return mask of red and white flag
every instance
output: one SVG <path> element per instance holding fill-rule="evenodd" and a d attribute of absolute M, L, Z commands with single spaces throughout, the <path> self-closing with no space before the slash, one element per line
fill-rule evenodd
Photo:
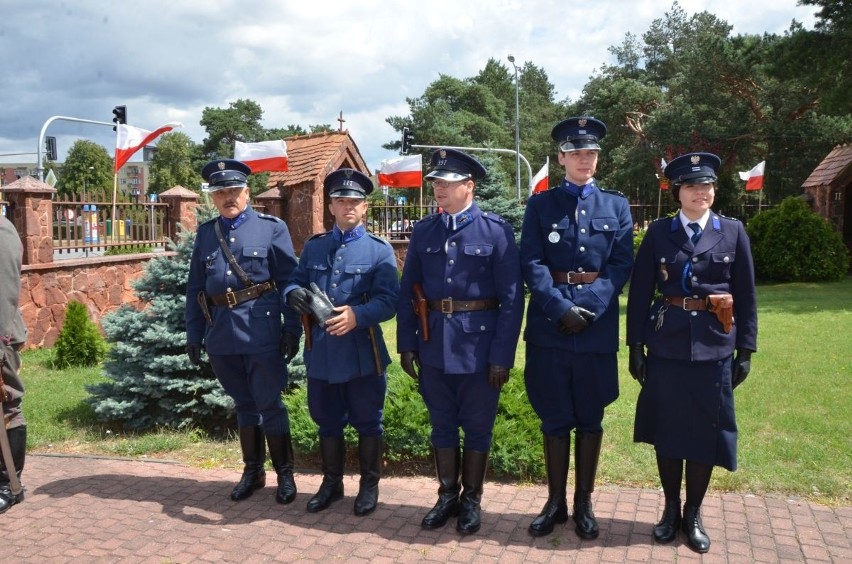
<path fill-rule="evenodd" d="M 549 156 L 544 165 L 535 175 L 532 180 L 532 184 L 530 192 L 530 195 L 548 190 L 549 186 L 549 178 L 548 174 L 549 162 Z"/>
<path fill-rule="evenodd" d="M 763 186 L 763 182 L 765 166 L 765 161 L 762 161 L 749 171 L 745 172 L 739 172 L 739 175 L 742 180 L 746 181 L 745 190 L 748 191 L 752 191 L 761 190 Z"/>
<path fill-rule="evenodd" d="M 114 171 L 117 173 L 120 169 L 130 158 L 135 153 L 161 135 L 175 128 L 184 127 L 180 122 L 171 122 L 153 131 L 149 131 L 124 124 L 118 124 L 116 128 L 116 143 Z"/>
<path fill-rule="evenodd" d="M 234 159 L 242 162 L 251 168 L 252 173 L 267 172 L 284 172 L 288 170 L 288 158 L 286 150 L 286 143 L 282 140 L 273 140 L 254 143 L 235 142 Z"/>
<path fill-rule="evenodd" d="M 422 184 L 422 155 L 408 155 L 382 161 L 380 170 L 378 176 L 378 183 L 383 186 L 398 188 L 414 187 L 419 188 Z"/>

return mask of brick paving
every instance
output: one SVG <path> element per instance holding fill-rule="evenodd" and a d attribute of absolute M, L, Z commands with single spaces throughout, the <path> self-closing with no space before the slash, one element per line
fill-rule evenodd
<path fill-rule="evenodd" d="M 571 520 L 548 537 L 532 538 L 525 529 L 547 499 L 545 486 L 486 482 L 483 498 L 483 524 L 480 533 L 465 537 L 457 534 L 452 522 L 439 531 L 422 531 L 418 522 L 435 501 L 436 481 L 427 477 L 383 478 L 378 510 L 363 519 L 351 514 L 358 477 L 350 472 L 345 479 L 346 498 L 320 514 L 307 514 L 304 505 L 322 481 L 317 473 L 297 471 L 298 498 L 289 506 L 276 505 L 271 484 L 248 500 L 236 504 L 227 498 L 238 474 L 231 470 L 204 470 L 175 463 L 106 458 L 30 454 L 25 471 L 26 500 L 1 516 L 4 562 L 111 562 L 156 563 L 314 561 L 350 563 L 463 562 L 548 563 L 695 562 L 718 563 L 852 562 L 852 507 L 829 508 L 797 499 L 711 492 L 705 501 L 702 515 L 713 546 L 704 556 L 692 552 L 681 538 L 669 545 L 656 545 L 650 531 L 660 512 L 661 493 L 651 490 L 600 486 L 593 497 L 602 535 L 594 541 L 581 541 L 574 533 Z"/>

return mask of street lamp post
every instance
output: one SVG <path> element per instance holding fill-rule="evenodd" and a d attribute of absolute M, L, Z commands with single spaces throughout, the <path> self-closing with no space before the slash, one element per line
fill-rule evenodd
<path fill-rule="evenodd" d="M 516 183 L 518 200 L 521 201 L 520 161 L 520 145 L 519 122 L 519 91 L 518 68 L 515 64 L 515 57 L 509 53 L 508 58 L 514 69 L 515 77 L 515 140 L 516 162 Z"/>

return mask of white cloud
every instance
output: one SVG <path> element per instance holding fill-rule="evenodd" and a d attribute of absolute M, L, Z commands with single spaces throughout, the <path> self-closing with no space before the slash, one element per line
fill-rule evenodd
<path fill-rule="evenodd" d="M 274 0 L 153 0 L 130 3 L 105 0 L 80 0 L 51 3 L 12 0 L 4 3 L 4 21 L 16 23 L 0 29 L 0 47 L 4 60 L 4 87 L 0 92 L 0 154 L 35 150 L 39 131 L 49 116 L 60 115 L 110 122 L 112 106 L 125 103 L 131 124 L 150 129 L 171 120 L 183 121 L 186 133 L 199 143 L 206 135 L 198 122 L 205 107 L 222 107 L 239 98 L 249 98 L 262 105 L 265 127 L 327 123 L 334 125 L 340 112 L 371 169 L 394 154 L 380 147 L 398 136 L 384 121 L 390 115 L 408 115 L 405 98 L 419 96 L 441 73 L 461 78 L 475 75 L 491 57 L 511 68 L 506 58 L 511 52 L 519 66 L 528 61 L 545 70 L 556 89 L 557 97 L 576 99 L 590 76 L 610 59 L 608 47 L 620 44 L 627 32 L 639 35 L 671 9 L 672 2 L 657 0 L 604 0 L 592 3 L 498 0 L 412 2 L 316 0 L 285 2 Z M 756 0 L 744 5 L 703 0 L 680 0 L 680 6 L 689 14 L 706 10 L 734 26 L 733 34 L 784 33 L 794 18 L 812 28 L 814 7 L 796 7 L 796 0 Z M 109 127 L 55 122 L 47 133 L 57 136 L 61 154 L 78 138 L 92 139 L 113 151 L 114 135 Z M 17 157 L 0 157 L 0 161 L 19 162 Z"/>

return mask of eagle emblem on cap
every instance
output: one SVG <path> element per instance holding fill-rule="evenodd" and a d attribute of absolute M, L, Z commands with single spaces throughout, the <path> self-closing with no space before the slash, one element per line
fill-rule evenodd
<path fill-rule="evenodd" d="M 440 150 L 439 153 L 440 158 L 444 159 L 446 156 L 447 155 L 445 150 Z"/>
<path fill-rule="evenodd" d="M 699 164 L 701 159 L 699 155 L 693 155 L 691 158 L 691 162 L 693 165 L 697 165 Z"/>
<path fill-rule="evenodd" d="M 581 127 L 585 127 L 587 124 L 587 119 L 583 118 L 583 119 L 578 120 L 578 125 Z"/>
<path fill-rule="evenodd" d="M 344 172 L 345 178 L 351 178 L 353 174 L 353 170 L 349 169 L 344 170 Z"/>
<path fill-rule="evenodd" d="M 224 170 L 225 168 L 225 163 L 221 161 L 217 164 L 219 170 Z"/>

